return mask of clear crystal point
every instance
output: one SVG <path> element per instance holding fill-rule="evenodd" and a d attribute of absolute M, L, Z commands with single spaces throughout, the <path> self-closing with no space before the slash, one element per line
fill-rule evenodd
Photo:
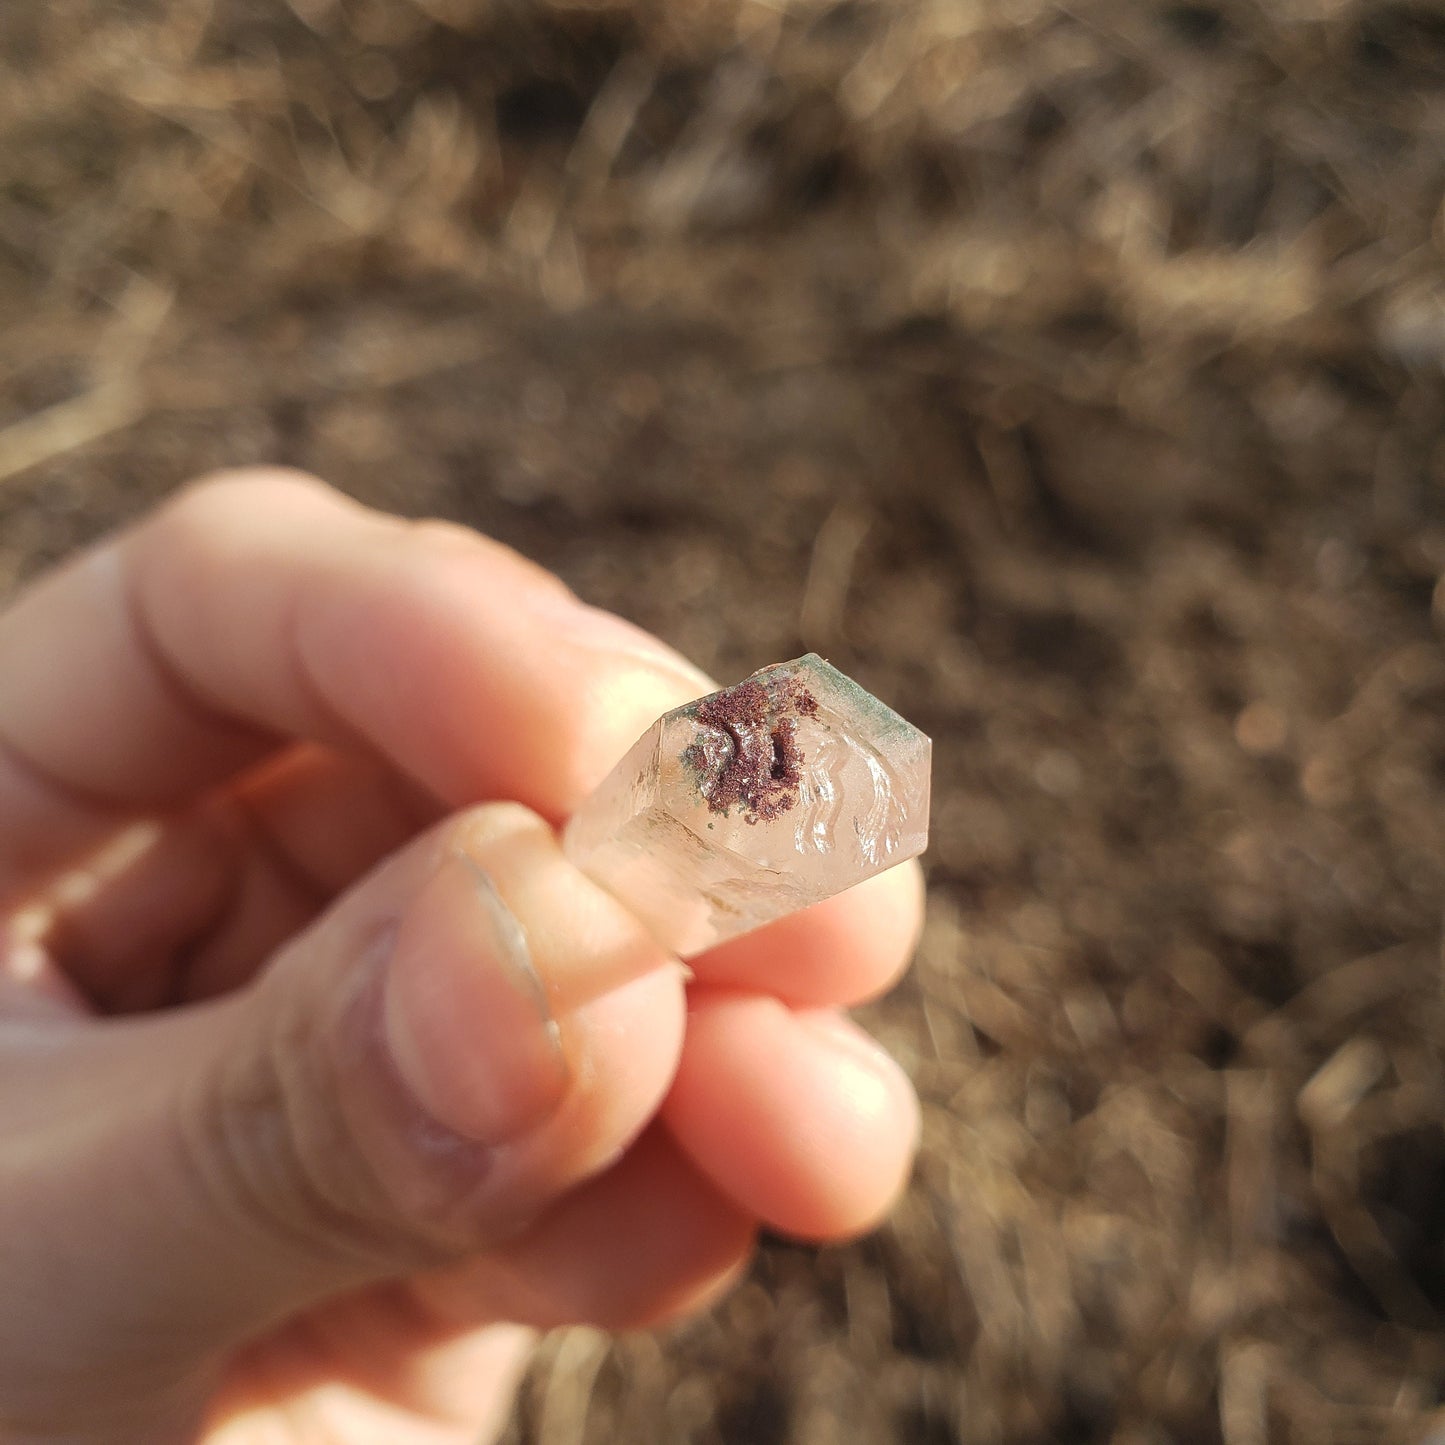
<path fill-rule="evenodd" d="M 824 660 L 810 654 L 760 670 L 743 682 L 667 713 L 648 730 L 573 817 L 563 839 L 568 857 L 638 915 L 664 945 L 685 957 L 835 894 L 922 852 L 928 839 L 931 739 Z"/>

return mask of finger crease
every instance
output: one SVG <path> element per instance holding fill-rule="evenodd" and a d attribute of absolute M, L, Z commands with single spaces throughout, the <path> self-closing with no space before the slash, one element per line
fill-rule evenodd
<path fill-rule="evenodd" d="M 49 801 L 88 815 L 87 821 L 93 818 L 97 829 L 121 825 L 140 815 L 137 809 L 126 800 L 110 797 L 99 791 L 86 788 L 49 770 L 43 763 L 28 754 L 17 742 L 0 732 L 0 763 L 18 776 L 24 784 L 32 788 Z"/>
<path fill-rule="evenodd" d="M 319 740 L 343 744 L 359 755 L 386 764 L 385 755 L 365 733 L 337 707 L 316 676 L 301 645 L 301 598 L 299 593 L 290 600 L 283 617 L 283 637 L 294 684 L 308 710 L 315 714 L 321 725 L 317 732 L 328 732 L 333 735 Z"/>
<path fill-rule="evenodd" d="M 232 800 L 254 849 L 276 872 L 281 878 L 310 904 L 318 909 L 330 903 L 336 891 L 314 874 L 294 852 L 286 846 L 246 798 L 238 797 Z"/>
<path fill-rule="evenodd" d="M 235 865 L 226 872 L 227 883 L 201 926 L 192 931 L 191 937 L 175 949 L 170 962 L 168 1004 L 175 1007 L 193 1000 L 192 985 L 197 965 L 212 944 L 231 930 L 244 897 L 243 860 L 248 847 L 309 903 L 318 909 L 328 902 L 330 895 L 319 889 L 299 870 L 291 866 L 247 805 L 238 797 L 229 797 L 222 806 L 235 824 L 236 832 L 217 826 L 214 835 L 224 839 L 235 854 Z"/>
<path fill-rule="evenodd" d="M 236 716 L 219 703 L 204 695 L 171 658 L 151 621 L 133 569 L 123 549 L 117 549 L 121 611 L 137 650 L 159 686 L 176 708 L 207 732 L 228 734 L 240 741 L 254 741 L 259 751 L 273 747 L 278 739 L 274 730 Z"/>

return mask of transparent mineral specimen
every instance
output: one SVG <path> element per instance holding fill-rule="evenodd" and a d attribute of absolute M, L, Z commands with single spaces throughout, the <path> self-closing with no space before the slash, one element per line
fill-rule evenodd
<path fill-rule="evenodd" d="M 928 837 L 931 740 L 824 660 L 810 654 L 760 671 L 741 683 L 669 712 L 650 728 L 570 821 L 563 843 L 569 858 L 637 914 L 664 944 L 684 957 L 834 894 L 922 852 Z"/>

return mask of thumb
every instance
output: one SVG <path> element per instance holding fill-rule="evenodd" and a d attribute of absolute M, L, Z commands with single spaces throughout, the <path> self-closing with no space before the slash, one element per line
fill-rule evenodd
<path fill-rule="evenodd" d="M 217 1002 L 139 1020 L 65 1026 L 16 1024 L 0 1037 L 0 1290 L 0 1399 L 39 1396 L 66 1370 L 92 1397 L 97 1377 L 162 1389 L 226 1346 L 331 1293 L 493 1246 L 570 1188 L 612 1161 L 655 1111 L 675 1068 L 683 1031 L 682 973 L 622 908 L 566 863 L 547 824 L 515 805 L 491 805 L 456 816 L 393 857 L 286 947 L 250 988 Z"/>

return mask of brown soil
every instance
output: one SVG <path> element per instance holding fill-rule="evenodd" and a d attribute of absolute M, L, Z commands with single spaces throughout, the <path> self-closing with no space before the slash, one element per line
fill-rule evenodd
<path fill-rule="evenodd" d="M 1445 1380 L 1445 1033 L 1440 944 L 1445 885 L 1445 503 L 1445 24 L 1434 6 L 1366 0 L 1000 0 L 987 4 L 870 0 L 60 0 L 0 7 L 0 589 L 211 466 L 268 458 L 311 468 L 374 504 L 465 518 L 557 568 L 580 592 L 657 630 L 725 678 L 815 647 L 936 738 L 931 916 L 918 967 L 870 1016 L 926 1097 L 925 1146 L 913 1191 L 883 1233 L 846 1249 L 769 1246 L 748 1282 L 712 1316 L 659 1338 L 557 1337 L 530 1378 L 513 1441 L 863 1442 L 1357 1442 L 1423 1439 Z"/>

